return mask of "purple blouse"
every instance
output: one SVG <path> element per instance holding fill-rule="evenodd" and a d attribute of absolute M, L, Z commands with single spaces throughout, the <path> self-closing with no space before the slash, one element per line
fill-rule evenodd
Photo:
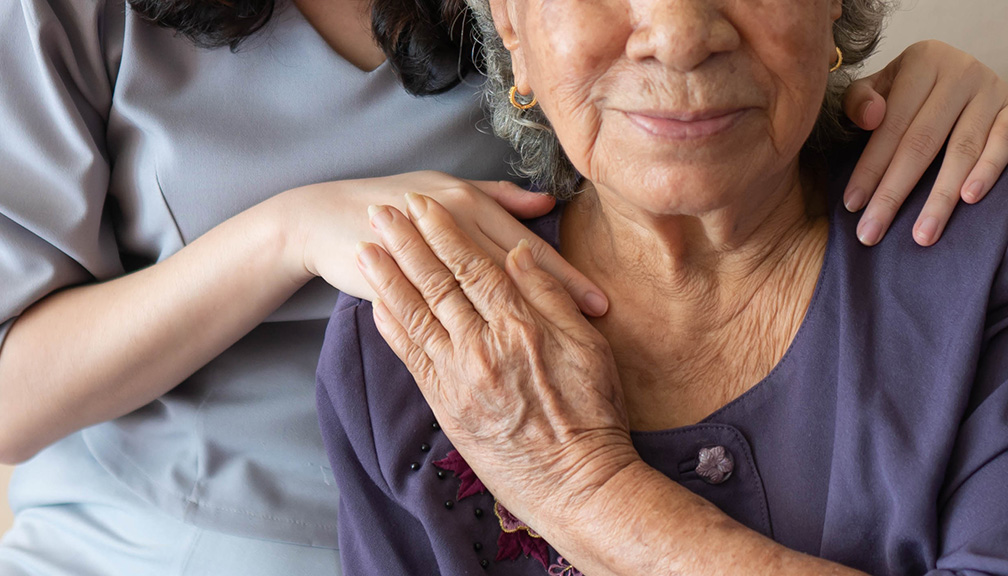
<path fill-rule="evenodd" d="M 854 161 L 838 161 L 829 181 L 830 230 L 824 263 L 806 316 L 786 355 L 761 382 L 696 425 L 663 431 L 633 433 L 633 441 L 644 461 L 715 505 L 738 521 L 788 547 L 878 575 L 1008 574 L 1008 178 L 1003 178 L 982 205 L 958 207 L 941 241 L 931 249 L 913 245 L 910 231 L 936 175 L 938 160 L 901 212 L 884 242 L 871 249 L 859 245 L 854 233 L 858 216 L 849 214 L 839 201 Z M 454 452 L 408 372 L 379 335 L 368 302 L 342 295 L 330 320 L 317 377 L 318 412 L 332 467 L 341 490 L 338 526 L 344 573 L 349 576 L 445 574 L 574 575 L 578 572 L 558 558 L 543 542 L 496 508 L 492 495 L 475 491 L 465 471 L 441 461 Z M 530 224 L 535 232 L 556 245 L 558 238 L 559 210 Z"/>

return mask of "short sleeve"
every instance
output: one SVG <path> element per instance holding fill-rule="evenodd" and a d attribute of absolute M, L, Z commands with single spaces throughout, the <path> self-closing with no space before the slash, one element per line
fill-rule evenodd
<path fill-rule="evenodd" d="M 119 32 L 112 31 L 108 15 L 123 11 L 123 5 L 112 0 L 57 0 L 7 0 L 0 3 L 0 25 L 5 41 L 0 49 L 0 199 L 0 346 L 15 318 L 36 301 L 61 288 L 123 273 L 110 221 L 111 206 L 107 204 L 110 164 L 105 135 L 112 98 L 113 75 L 110 71 L 109 44 Z M 114 21 L 122 26 L 122 14 Z"/>
<path fill-rule="evenodd" d="M 991 293 L 982 349 L 976 378 L 967 413 L 961 425 L 939 504 L 941 553 L 935 569 L 929 575 L 966 575 L 989 574 L 1008 575 L 1008 255 L 1000 267 Z"/>

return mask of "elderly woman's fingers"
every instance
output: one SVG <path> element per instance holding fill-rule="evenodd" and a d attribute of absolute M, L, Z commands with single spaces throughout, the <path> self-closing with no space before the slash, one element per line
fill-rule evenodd
<path fill-rule="evenodd" d="M 969 203 L 979 202 L 991 189 L 1008 166 L 1008 102 L 1006 102 L 1005 107 L 998 115 L 994 125 L 991 129 L 983 153 L 966 180 L 961 193 L 963 200 Z"/>
<path fill-rule="evenodd" d="M 425 302 L 436 319 L 440 321 L 453 340 L 468 337 L 468 333 L 479 326 L 482 320 L 458 285 L 453 274 L 430 248 L 426 241 L 411 221 L 394 207 L 369 207 L 372 226 L 389 254 L 395 261 L 405 278 Z M 383 298 L 394 313 L 398 311 L 394 304 L 383 292 L 378 291 L 379 298 Z M 404 325 L 408 330 L 411 326 L 408 320 Z"/>
<path fill-rule="evenodd" d="M 991 94 L 982 93 L 968 104 L 957 122 L 948 143 L 942 165 L 929 197 L 916 222 L 913 234 L 917 243 L 923 246 L 930 246 L 938 240 L 951 214 L 958 202 L 966 186 L 967 178 L 977 164 L 990 134 L 990 118 L 996 116 L 1004 103 Z"/>
<path fill-rule="evenodd" d="M 506 266 L 507 273 L 511 277 L 525 301 L 544 318 L 565 332 L 569 333 L 590 326 L 581 314 L 577 306 L 556 279 L 537 265 L 528 241 L 521 240 L 508 256 Z"/>
<path fill-rule="evenodd" d="M 560 255 L 513 217 L 527 218 L 542 215 L 555 205 L 555 199 L 547 195 L 528 191 L 512 183 L 504 181 L 465 181 L 469 186 L 454 186 L 449 184 L 432 196 L 450 211 L 458 224 L 502 269 L 508 251 L 522 238 L 528 239 L 539 265 L 558 278 L 585 313 L 594 316 L 602 315 L 607 311 L 608 301 L 602 291 L 566 261 Z M 485 202 L 489 198 L 495 202 Z"/>
<path fill-rule="evenodd" d="M 450 213 L 433 199 L 419 194 L 407 194 L 408 213 L 413 224 L 430 250 L 450 272 L 470 305 L 488 323 L 511 315 L 519 295 L 513 284 L 504 271 L 456 225 Z M 408 268 L 410 263 L 403 263 L 400 254 L 395 254 L 397 261 Z M 427 292 L 421 286 L 421 292 L 428 298 Z"/>
<path fill-rule="evenodd" d="M 393 351 L 414 377 L 426 397 L 428 393 L 435 395 L 439 393 L 437 389 L 439 382 L 434 364 L 422 346 L 413 340 L 409 334 L 382 301 L 377 300 L 373 302 L 373 316 L 377 329 Z"/>
<path fill-rule="evenodd" d="M 481 231 L 494 242 L 499 249 L 488 252 L 502 268 L 509 249 L 523 240 L 528 242 L 532 254 L 539 266 L 556 278 L 575 301 L 582 312 L 591 316 L 603 316 L 608 308 L 608 300 L 601 290 L 583 274 L 571 265 L 545 241 L 524 227 L 509 226 L 507 222 L 490 222 L 485 225 L 481 224 Z"/>
<path fill-rule="evenodd" d="M 393 259 L 378 245 L 361 241 L 357 247 L 357 265 L 361 272 L 383 302 L 383 308 L 389 310 L 396 320 L 405 330 L 411 340 L 421 345 L 428 354 L 437 354 L 451 347 L 451 337 L 423 298 L 410 281 L 403 274 Z"/>

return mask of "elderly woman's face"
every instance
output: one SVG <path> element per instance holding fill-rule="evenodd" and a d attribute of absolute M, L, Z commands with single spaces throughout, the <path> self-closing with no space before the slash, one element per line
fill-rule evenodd
<path fill-rule="evenodd" d="M 512 56 L 519 93 L 534 92 L 576 168 L 597 184 L 632 195 L 641 208 L 660 213 L 700 213 L 722 207 L 755 188 L 772 183 L 797 166 L 797 155 L 811 131 L 822 104 L 829 68 L 837 60 L 830 26 L 841 14 L 841 0 L 491 0 L 496 24 Z"/>

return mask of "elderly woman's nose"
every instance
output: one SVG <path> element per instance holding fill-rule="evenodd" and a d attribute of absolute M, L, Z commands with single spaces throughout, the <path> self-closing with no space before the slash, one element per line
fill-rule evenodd
<path fill-rule="evenodd" d="M 737 30 L 724 16 L 716 4 L 710 0 L 646 0 L 636 3 L 637 23 L 627 42 L 626 50 L 629 57 L 636 60 L 654 59 L 682 71 L 688 71 L 697 67 L 713 54 L 735 50 L 741 41 Z"/>

